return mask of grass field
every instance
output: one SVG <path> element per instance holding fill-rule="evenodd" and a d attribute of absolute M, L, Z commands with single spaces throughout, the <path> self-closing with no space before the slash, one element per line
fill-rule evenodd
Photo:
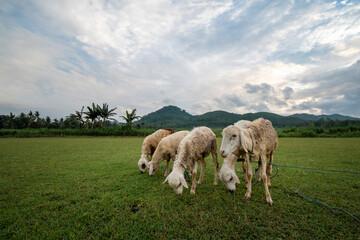
<path fill-rule="evenodd" d="M 189 189 L 185 189 L 183 195 L 177 195 L 168 184 L 162 184 L 164 170 L 160 169 L 153 177 L 140 173 L 137 164 L 140 155 L 141 137 L 67 137 L 63 138 L 0 138 L 0 239 L 40 239 L 69 238 L 82 239 L 86 238 L 143 239 L 234 239 L 250 238 L 271 239 L 360 239 L 360 223 L 340 211 L 333 211 L 323 206 L 277 188 L 270 188 L 274 203 L 271 207 L 266 204 L 263 184 L 255 184 L 251 201 L 244 200 L 245 188 L 242 180 L 235 193 L 231 194 L 224 189 L 197 189 L 195 196 L 189 194 Z M 275 154 L 275 163 L 287 165 L 326 169 L 333 169 L 360 172 L 360 139 L 281 138 L 279 147 Z M 360 174 L 309 171 L 299 169 L 279 168 L 278 175 L 272 179 L 273 186 L 279 186 L 291 190 L 299 190 L 311 198 L 319 200 L 333 207 L 343 208 L 360 218 Z M 213 180 L 213 171 L 212 161 L 209 157 L 203 186 L 211 188 Z M 222 166 L 222 157 L 218 158 Z M 219 187 L 225 187 L 220 181 Z M 242 173 L 238 176 L 243 179 Z"/>

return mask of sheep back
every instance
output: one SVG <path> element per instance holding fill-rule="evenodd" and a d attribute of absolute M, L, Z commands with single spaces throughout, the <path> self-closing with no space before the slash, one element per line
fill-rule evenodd
<path fill-rule="evenodd" d="M 255 120 L 247 127 L 251 129 L 252 136 L 254 141 L 255 141 L 255 145 L 261 145 L 259 147 L 266 151 L 266 154 L 270 152 L 275 150 L 278 145 L 278 136 L 270 121 L 262 118 L 260 118 Z"/>
<path fill-rule="evenodd" d="M 189 131 L 179 131 L 161 139 L 157 147 L 156 153 L 157 152 L 161 153 L 164 157 L 166 155 L 175 156 L 180 143 L 184 137 L 188 134 L 189 134 Z"/>
<path fill-rule="evenodd" d="M 211 152 L 216 153 L 217 149 L 216 136 L 210 128 L 204 127 L 196 127 L 181 141 L 178 150 L 178 154 L 175 161 L 179 161 L 186 167 L 192 168 L 193 164 L 197 161 L 208 156 Z"/>
<path fill-rule="evenodd" d="M 251 121 L 245 120 L 241 120 L 233 124 L 236 126 L 240 128 L 248 128 L 251 123 Z"/>
<path fill-rule="evenodd" d="M 174 133 L 175 131 L 171 129 L 160 129 L 148 136 L 144 139 L 141 150 L 142 154 L 151 155 L 155 152 L 156 148 L 161 140 L 162 139 Z"/>

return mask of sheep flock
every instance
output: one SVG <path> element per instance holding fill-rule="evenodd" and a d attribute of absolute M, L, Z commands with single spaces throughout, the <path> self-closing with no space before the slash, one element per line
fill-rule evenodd
<path fill-rule="evenodd" d="M 223 129 L 222 134 L 222 140 L 220 150 L 220 155 L 225 159 L 219 173 L 219 167 L 217 151 L 217 145 L 215 133 L 209 128 L 204 126 L 196 127 L 190 131 L 182 131 L 176 132 L 171 129 L 161 129 L 146 137 L 143 142 L 141 150 L 141 157 L 137 164 L 142 174 L 148 170 L 150 176 L 154 175 L 159 166 L 162 161 L 166 160 L 165 177 L 163 184 L 167 182 L 174 190 L 178 194 L 182 194 L 184 187 L 188 188 L 187 180 L 184 175 L 191 175 L 191 185 L 190 194 L 195 194 L 196 186 L 201 184 L 204 178 L 206 163 L 205 158 L 211 154 L 215 166 L 214 185 L 217 185 L 219 177 L 231 194 L 236 190 L 236 184 L 240 184 L 240 180 L 236 173 L 235 168 L 237 161 L 242 162 L 246 189 L 245 198 L 250 200 L 252 191 L 251 184 L 253 174 L 252 167 L 252 163 L 257 163 L 259 167 L 257 178 L 258 181 L 263 181 L 264 185 L 266 201 L 269 205 L 274 204 L 268 188 L 271 186 L 270 177 L 272 170 L 272 164 L 274 157 L 274 152 L 278 145 L 278 137 L 276 132 L 270 121 L 262 118 L 251 121 L 241 120 Z M 172 170 L 169 174 L 169 167 L 170 159 L 174 160 Z M 198 166 L 201 166 L 200 175 L 198 181 L 196 179 Z"/>

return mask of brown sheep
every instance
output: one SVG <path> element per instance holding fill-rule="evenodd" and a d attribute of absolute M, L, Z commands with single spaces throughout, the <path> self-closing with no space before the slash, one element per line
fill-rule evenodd
<path fill-rule="evenodd" d="M 142 174 L 143 173 L 145 172 L 147 168 L 146 164 L 149 156 L 150 160 L 156 149 L 161 139 L 172 134 L 176 132 L 172 129 L 166 128 L 165 129 L 161 129 L 146 137 L 143 141 L 141 151 L 141 157 L 139 161 L 138 160 L 138 165 Z"/>

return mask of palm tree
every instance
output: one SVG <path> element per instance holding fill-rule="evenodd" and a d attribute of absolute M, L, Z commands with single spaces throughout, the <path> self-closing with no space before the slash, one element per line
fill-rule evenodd
<path fill-rule="evenodd" d="M 83 118 L 84 111 L 82 110 L 84 110 L 84 106 L 83 105 L 80 112 L 78 111 L 75 112 L 76 119 L 80 122 L 80 125 L 81 127 L 84 126 L 85 122 Z"/>
<path fill-rule="evenodd" d="M 108 104 L 105 103 L 104 102 L 102 107 L 99 107 L 100 116 L 102 119 L 102 125 L 104 126 L 106 122 L 107 119 L 108 121 L 108 119 L 116 121 L 116 119 L 112 118 L 111 117 L 116 115 L 117 114 L 113 112 L 118 108 L 114 108 L 110 110 L 109 111 L 109 107 Z"/>
<path fill-rule="evenodd" d="M 51 123 L 51 119 L 48 115 L 45 119 L 45 124 L 46 128 L 50 128 L 49 127 Z"/>
<path fill-rule="evenodd" d="M 126 116 L 121 116 L 126 122 L 126 126 L 130 128 L 132 128 L 133 122 L 135 120 L 141 118 L 140 116 L 136 116 L 136 109 L 133 109 L 130 114 L 127 109 L 126 112 Z"/>
<path fill-rule="evenodd" d="M 87 116 L 85 118 L 89 120 L 89 118 L 92 122 L 93 123 L 92 128 L 95 126 L 96 126 L 96 121 L 100 115 L 100 110 L 98 109 L 100 109 L 99 105 L 94 106 L 96 105 L 93 102 L 92 104 L 92 108 L 88 107 L 90 106 L 87 107 L 88 111 L 89 112 L 85 112 L 83 113 Z"/>
<path fill-rule="evenodd" d="M 10 111 L 9 117 L 8 128 L 12 129 L 15 128 L 15 118 L 16 116 L 11 112 Z"/>

